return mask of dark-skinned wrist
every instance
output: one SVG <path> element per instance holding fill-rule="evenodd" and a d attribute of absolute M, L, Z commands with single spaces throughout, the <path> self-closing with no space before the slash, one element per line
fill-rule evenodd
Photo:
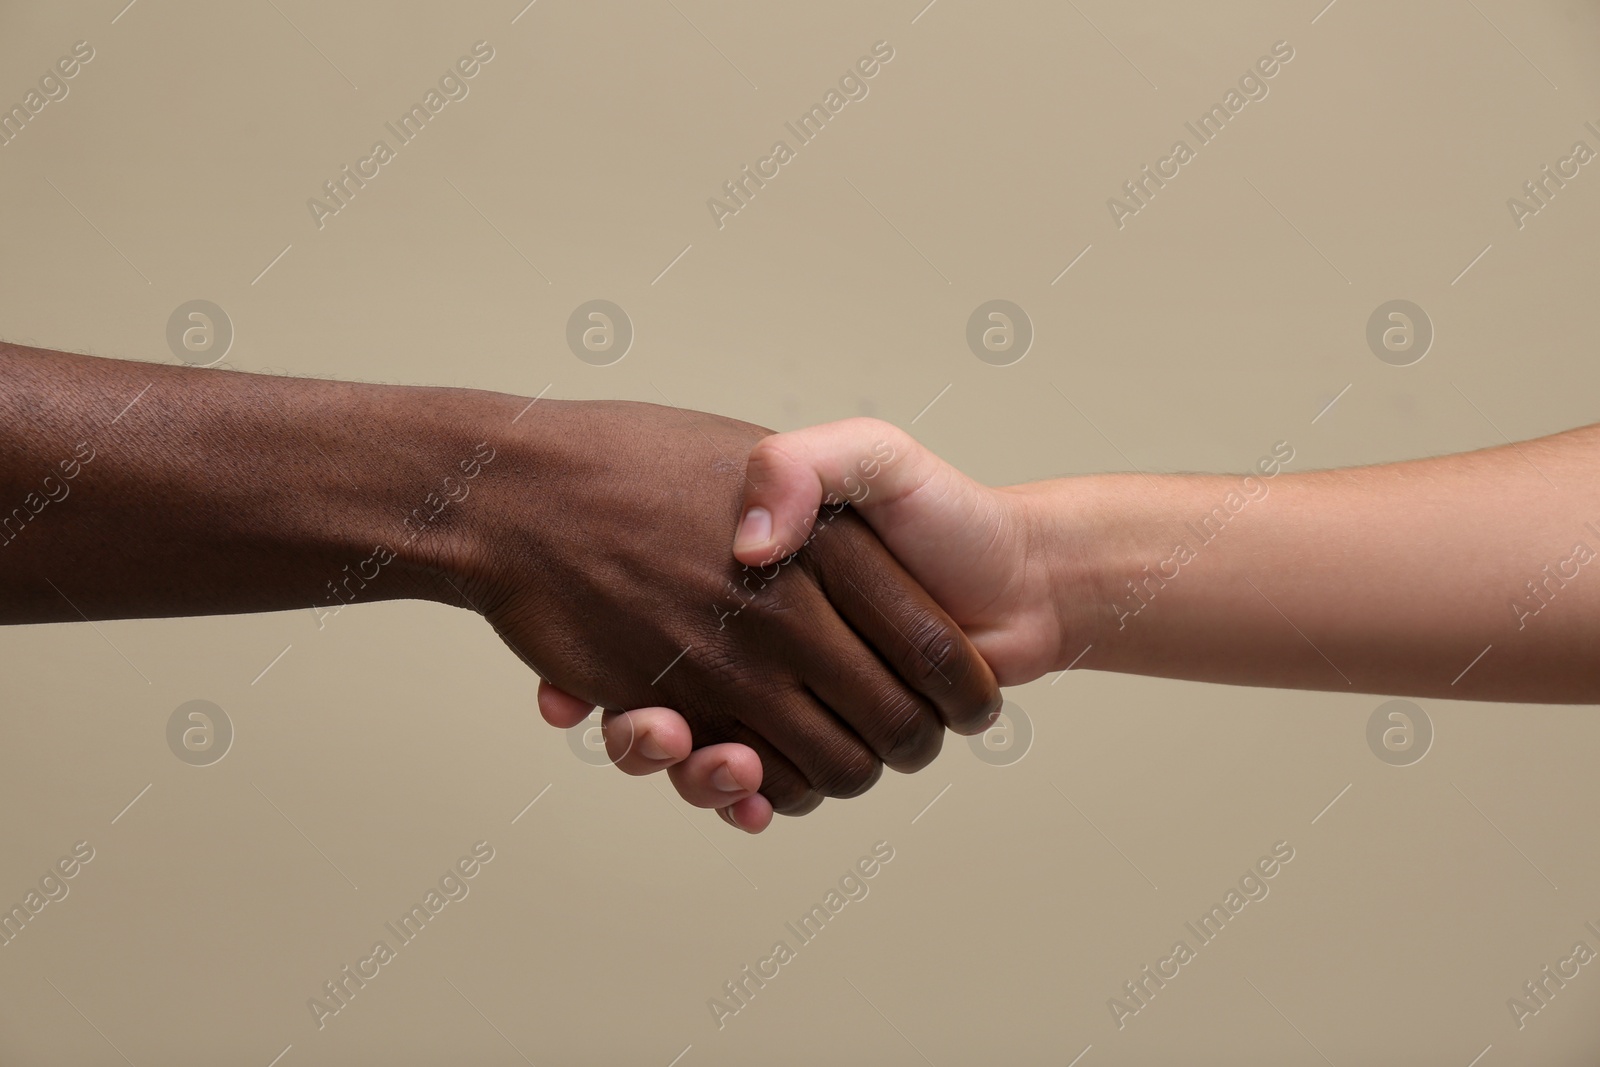
<path fill-rule="evenodd" d="M 392 387 L 365 399 L 363 415 L 371 422 L 369 442 L 385 459 L 362 476 L 369 484 L 354 486 L 350 503 L 351 521 L 361 532 L 352 539 L 348 550 L 365 553 L 363 576 L 372 573 L 374 556 L 388 575 L 369 579 L 372 599 L 415 598 L 476 609 L 469 587 L 481 537 L 476 497 L 485 470 L 496 458 L 488 441 L 498 394 L 451 388 Z"/>

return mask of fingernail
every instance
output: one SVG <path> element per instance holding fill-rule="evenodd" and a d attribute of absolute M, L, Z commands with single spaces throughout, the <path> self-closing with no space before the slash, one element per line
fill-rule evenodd
<path fill-rule="evenodd" d="M 637 741 L 637 749 L 647 758 L 655 761 L 670 759 L 670 754 L 652 734 L 646 733 Z"/>
<path fill-rule="evenodd" d="M 744 788 L 738 784 L 730 768 L 726 765 L 722 765 L 710 775 L 711 783 L 720 791 L 727 793 L 742 792 Z"/>
<path fill-rule="evenodd" d="M 741 521 L 735 540 L 735 550 L 763 547 L 770 539 L 772 532 L 772 521 L 770 513 L 765 508 L 753 507 L 746 511 Z"/>

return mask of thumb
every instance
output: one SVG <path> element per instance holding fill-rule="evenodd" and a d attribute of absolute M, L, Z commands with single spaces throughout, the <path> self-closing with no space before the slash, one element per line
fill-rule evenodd
<path fill-rule="evenodd" d="M 855 418 L 767 437 L 757 443 L 749 456 L 743 514 L 734 545 L 734 557 L 748 565 L 767 565 L 803 547 L 824 504 L 837 507 L 848 502 L 883 537 L 886 525 L 893 525 L 891 509 L 949 467 L 898 427 L 875 419 Z"/>

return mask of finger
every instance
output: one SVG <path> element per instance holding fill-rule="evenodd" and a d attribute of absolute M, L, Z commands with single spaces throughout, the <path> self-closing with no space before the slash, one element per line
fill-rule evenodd
<path fill-rule="evenodd" d="M 679 763 L 690 755 L 693 746 L 690 728 L 681 715 L 669 708 L 651 707 L 628 712 L 608 711 L 602 715 L 602 729 L 608 756 L 619 769 L 630 775 L 648 775 Z"/>
<path fill-rule="evenodd" d="M 764 565 L 800 550 L 813 528 L 824 500 L 849 502 L 872 524 L 893 519 L 885 509 L 917 492 L 937 476 L 964 477 L 899 428 L 876 419 L 857 418 L 770 436 L 758 441 L 748 457 L 744 509 L 734 545 L 734 557 L 749 565 Z"/>
<path fill-rule="evenodd" d="M 758 794 L 727 807 L 718 809 L 718 814 L 724 821 L 737 828 L 753 834 L 759 833 L 766 829 L 773 817 L 773 808 L 765 797 Z"/>
<path fill-rule="evenodd" d="M 992 671 L 958 627 L 850 510 L 827 516 L 827 524 L 818 531 L 800 565 L 810 568 L 839 615 L 871 646 L 907 685 L 933 705 L 946 725 L 960 734 L 977 734 L 988 727 L 1001 706 L 1001 696 Z"/>
<path fill-rule="evenodd" d="M 803 676 L 817 699 L 847 724 L 885 764 L 905 774 L 925 768 L 940 753 L 945 725 L 938 711 L 885 664 L 841 618 L 829 611 L 822 615 L 820 642 L 806 644 L 805 648 L 822 647 L 828 651 L 811 659 Z"/>
<path fill-rule="evenodd" d="M 757 794 L 762 782 L 762 770 L 760 758 L 753 749 L 741 744 L 730 743 L 710 746 L 695 751 L 668 770 L 673 786 L 684 800 L 694 806 L 704 808 L 724 808 Z"/>
<path fill-rule="evenodd" d="M 782 815 L 798 816 L 810 812 L 822 803 L 823 796 L 813 788 L 798 768 L 763 736 L 740 722 L 733 727 L 733 739 L 755 751 L 760 759 L 762 771 L 761 793 L 770 803 L 771 808 Z"/>
<path fill-rule="evenodd" d="M 595 706 L 569 694 L 541 678 L 537 690 L 537 705 L 542 716 L 550 725 L 563 729 L 571 728 L 586 719 L 594 710 Z"/>
<path fill-rule="evenodd" d="M 811 789 L 821 797 L 854 797 L 868 790 L 882 774 L 882 762 L 850 727 L 803 689 L 771 690 L 759 712 L 752 714 L 763 737 L 797 769 Z M 736 739 L 761 749 L 742 735 Z"/>

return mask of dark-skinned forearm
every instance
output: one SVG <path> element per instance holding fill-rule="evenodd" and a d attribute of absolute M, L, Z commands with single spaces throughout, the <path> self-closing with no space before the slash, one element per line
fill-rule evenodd
<path fill-rule="evenodd" d="M 0 344 L 0 623 L 233 613 L 336 606 L 348 602 L 408 598 L 463 602 L 449 578 L 463 504 L 473 485 L 467 473 L 487 456 L 479 413 L 487 401 L 516 399 L 460 390 L 331 382 L 113 360 Z"/>

